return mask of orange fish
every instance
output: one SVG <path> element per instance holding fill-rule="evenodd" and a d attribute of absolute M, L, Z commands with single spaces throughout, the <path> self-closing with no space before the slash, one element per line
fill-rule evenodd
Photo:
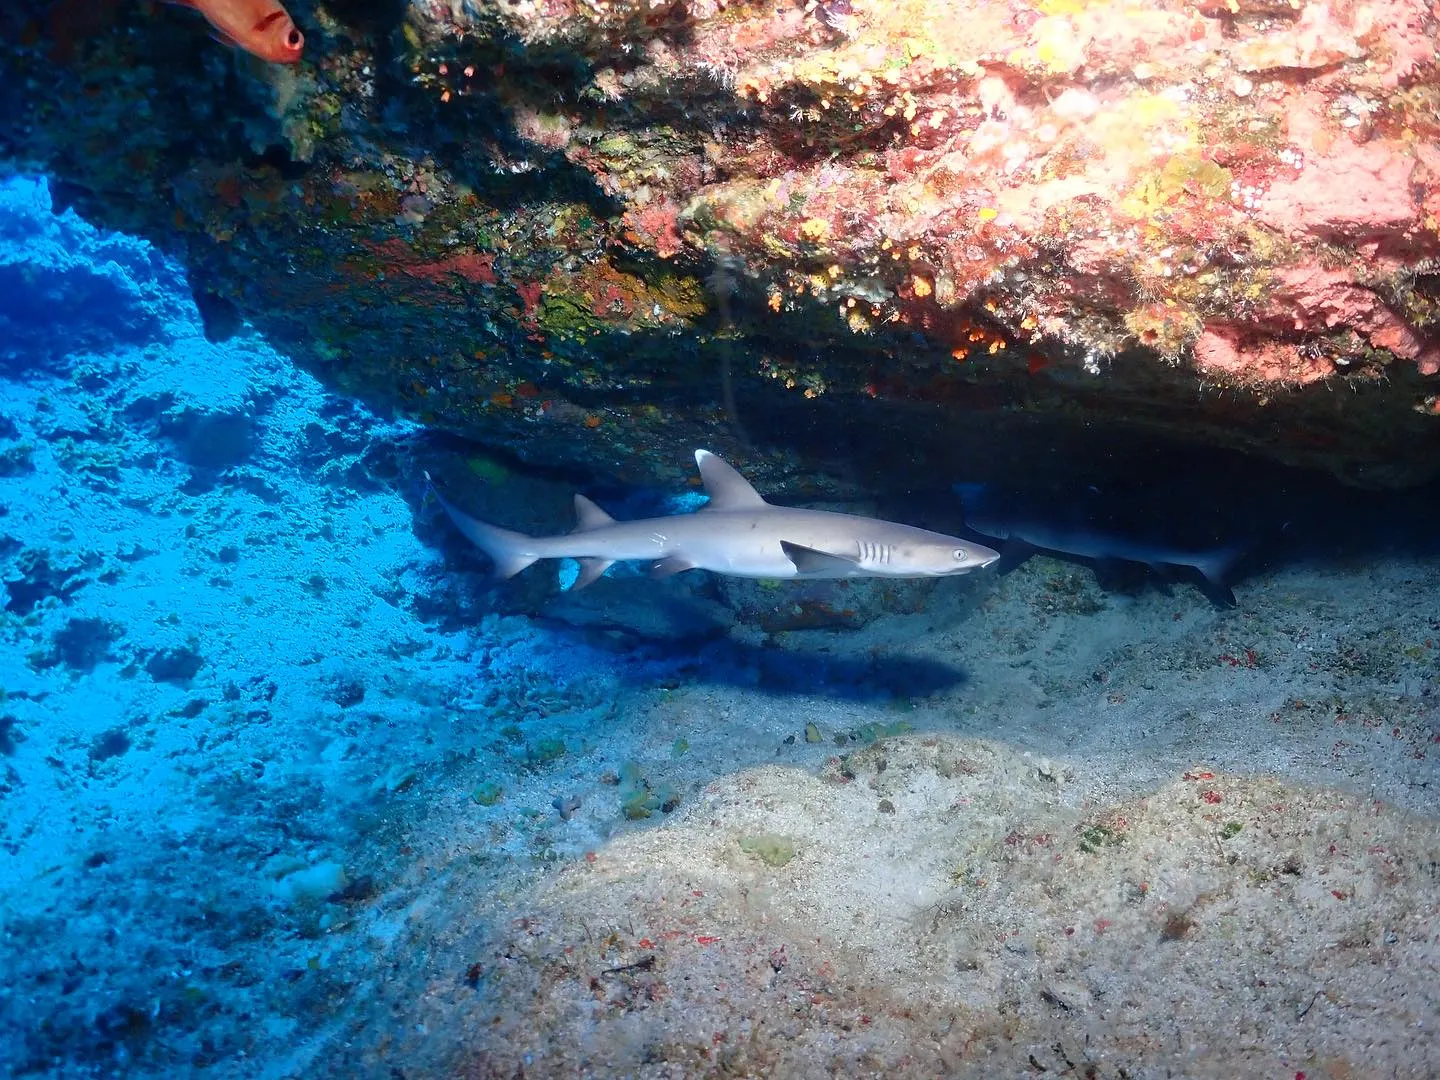
<path fill-rule="evenodd" d="M 214 29 L 214 37 L 224 44 L 242 49 L 266 61 L 281 64 L 295 64 L 300 61 L 305 40 L 286 10 L 275 0 L 169 0 L 173 3 L 194 8 L 204 16 Z"/>

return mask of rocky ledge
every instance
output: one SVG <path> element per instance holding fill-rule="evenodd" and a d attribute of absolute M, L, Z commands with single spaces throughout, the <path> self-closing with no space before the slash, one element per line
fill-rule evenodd
<path fill-rule="evenodd" d="M 898 468 L 933 480 L 974 476 L 986 460 L 1063 447 L 1093 454 L 1092 433 L 1173 437 L 1245 450 L 1374 486 L 1408 484 L 1440 473 L 1440 15 L 1427 0 L 1164 0 L 1139 6 L 1114 0 L 782 0 L 761 4 L 701 0 L 295 1 L 288 8 L 308 39 L 302 64 L 275 66 L 211 42 L 195 13 L 142 0 L 13 0 L 0 16 L 0 161 L 50 175 L 57 198 L 99 223 L 143 235 L 182 258 L 214 336 L 249 321 L 334 386 L 537 465 L 629 481 L 674 483 L 698 444 L 733 453 L 762 487 L 862 493 Z"/>

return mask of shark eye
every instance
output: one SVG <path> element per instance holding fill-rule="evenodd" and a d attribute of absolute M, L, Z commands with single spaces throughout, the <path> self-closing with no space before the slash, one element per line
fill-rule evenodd
<path fill-rule="evenodd" d="M 954 560 L 962 562 L 965 561 L 968 553 L 963 549 L 955 549 L 953 553 Z"/>

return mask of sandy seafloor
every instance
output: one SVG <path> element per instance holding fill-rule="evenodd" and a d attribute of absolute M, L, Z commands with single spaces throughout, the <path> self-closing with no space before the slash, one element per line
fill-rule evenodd
<path fill-rule="evenodd" d="M 15 181 L 0 190 L 0 580 L 0 1075 L 53 1076 L 379 1077 L 1006 1076 L 1359 1078 L 1440 1076 L 1440 565 L 1402 553 L 1264 566 L 1236 585 L 1237 606 L 1217 607 L 1188 584 L 1110 594 L 1082 567 L 1038 557 L 1003 578 L 990 572 L 891 591 L 885 613 L 854 630 L 775 630 L 784 593 L 686 575 L 662 583 L 621 576 L 567 600 L 542 565 L 499 592 L 418 487 L 418 471 L 461 452 L 335 397 L 252 336 L 209 344 L 179 276 L 143 245 L 47 214 L 43 189 Z M 526 528 L 568 529 L 567 491 L 470 460 L 489 513 Z"/>

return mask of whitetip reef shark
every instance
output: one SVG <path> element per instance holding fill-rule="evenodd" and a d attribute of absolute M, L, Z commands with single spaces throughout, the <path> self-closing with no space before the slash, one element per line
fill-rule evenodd
<path fill-rule="evenodd" d="M 1090 560 L 1100 568 L 1109 563 L 1139 563 L 1159 573 L 1166 567 L 1187 567 L 1197 571 L 1204 583 L 1204 590 L 1215 602 L 1233 606 L 1236 601 L 1228 583 L 1237 563 L 1247 555 L 1253 544 L 1245 541 L 1207 539 L 1201 530 L 1187 544 L 1178 537 L 1188 523 L 1175 522 L 1160 514 L 1155 521 L 1125 511 L 1124 500 L 1109 496 L 1093 485 L 1078 492 L 1010 493 L 977 483 L 961 483 L 953 485 L 963 502 L 966 528 L 1003 546 L 1002 573 L 1016 566 L 1038 550 Z"/>
<path fill-rule="evenodd" d="M 592 584 L 616 561 L 650 560 L 652 577 L 664 577 L 695 568 L 746 578 L 803 579 L 874 577 L 905 578 L 959 575 L 992 564 L 1000 553 L 976 543 L 915 527 L 857 515 L 770 505 L 732 466 L 702 448 L 694 453 L 710 501 L 697 512 L 619 522 L 582 494 L 574 495 L 578 526 L 569 535 L 534 537 L 492 526 L 464 514 L 435 490 L 434 494 L 458 529 L 491 559 L 497 579 L 509 578 L 539 559 L 578 559 L 581 570 L 570 591 Z"/>

